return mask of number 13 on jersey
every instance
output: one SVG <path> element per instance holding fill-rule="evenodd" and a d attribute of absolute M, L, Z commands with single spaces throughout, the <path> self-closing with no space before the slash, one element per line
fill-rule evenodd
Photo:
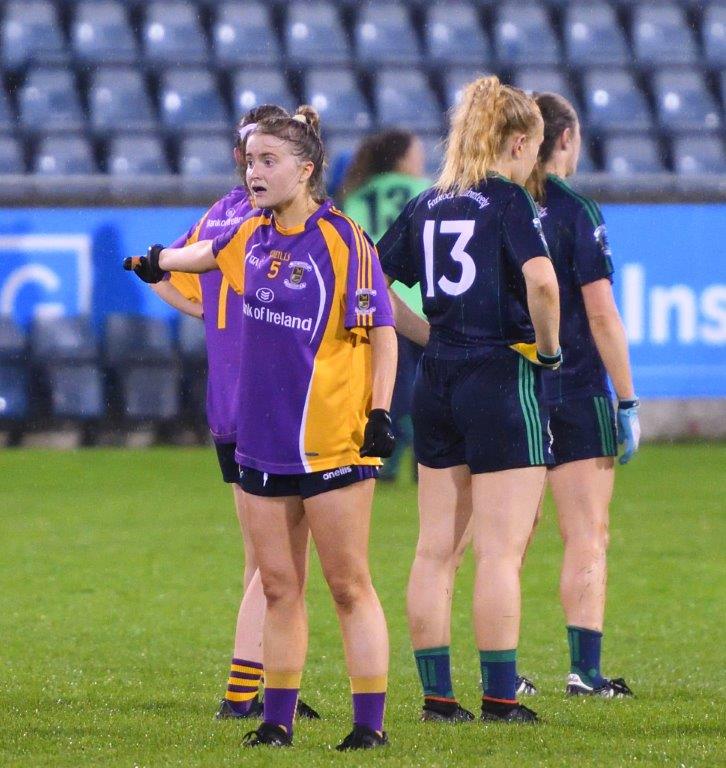
<path fill-rule="evenodd" d="M 435 283 L 434 266 L 435 260 L 434 256 L 436 237 L 436 228 L 437 222 L 433 220 L 427 220 L 424 225 L 423 238 L 425 265 L 426 297 L 434 297 L 436 285 L 448 296 L 459 296 L 468 290 L 474 282 L 476 275 L 476 269 L 474 261 L 469 253 L 465 249 L 472 237 L 474 232 L 475 222 L 471 220 L 446 220 L 438 222 L 440 235 L 459 235 L 449 251 L 449 257 L 460 265 L 461 273 L 459 280 L 455 282 L 443 275 Z"/>

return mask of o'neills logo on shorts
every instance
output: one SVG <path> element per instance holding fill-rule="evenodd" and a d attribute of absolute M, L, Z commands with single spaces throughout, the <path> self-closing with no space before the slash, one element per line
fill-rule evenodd
<path fill-rule="evenodd" d="M 322 475 L 322 479 L 326 481 L 348 474 L 352 473 L 352 466 L 344 466 L 331 471 L 327 472 Z"/>

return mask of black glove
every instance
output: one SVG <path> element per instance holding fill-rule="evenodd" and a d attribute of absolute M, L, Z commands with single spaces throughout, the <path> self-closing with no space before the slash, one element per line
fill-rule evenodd
<path fill-rule="evenodd" d="M 128 271 L 133 271 L 144 283 L 154 284 L 160 282 L 167 273 L 159 267 L 159 255 L 165 246 L 157 244 L 149 246 L 146 257 L 128 257 L 123 260 L 123 268 Z"/>
<path fill-rule="evenodd" d="M 374 409 L 370 411 L 364 433 L 364 439 L 360 451 L 360 457 L 376 457 L 387 458 L 391 456 L 395 447 L 395 437 L 393 433 L 390 415 L 385 409 Z"/>

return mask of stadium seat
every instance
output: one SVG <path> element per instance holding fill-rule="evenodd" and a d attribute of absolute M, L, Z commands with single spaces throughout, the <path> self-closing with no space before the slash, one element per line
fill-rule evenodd
<path fill-rule="evenodd" d="M 4 14 L 0 28 L 0 57 L 3 67 L 9 70 L 16 70 L 31 64 L 47 64 L 60 63 L 66 59 L 62 29 L 55 6 L 47 0 L 13 0 L 5 4 Z"/>
<path fill-rule="evenodd" d="M 119 381 L 124 413 L 127 419 L 135 421 L 168 421 L 178 418 L 181 410 L 180 381 L 180 372 L 177 366 L 133 366 L 119 372 Z"/>
<path fill-rule="evenodd" d="M 350 60 L 350 52 L 347 38 L 341 22 L 338 10 L 333 3 L 316 0 L 312 2 L 298 0 L 288 5 L 284 31 L 287 59 L 293 66 L 310 65 L 330 65 L 346 63 Z"/>
<path fill-rule="evenodd" d="M 146 6 L 142 35 L 145 58 L 150 65 L 162 67 L 206 63 L 208 55 L 206 40 L 200 22 L 197 8 L 192 4 L 183 0 L 158 0 Z"/>
<path fill-rule="evenodd" d="M 665 172 L 665 168 L 657 140 L 649 136 L 631 135 L 630 136 L 612 137 L 605 140 L 603 150 L 605 170 L 617 177 L 625 177 L 645 173 L 654 173 Z"/>
<path fill-rule="evenodd" d="M 84 126 L 84 121 L 73 75 L 67 70 L 59 68 L 39 68 L 30 72 L 19 92 L 19 103 L 20 125 L 28 133 L 44 133 L 60 131 L 80 131 Z"/>
<path fill-rule="evenodd" d="M 53 417 L 64 419 L 84 420 L 99 419 L 105 415 L 105 404 L 103 378 L 100 367 L 94 363 L 61 363 L 47 366 L 45 375 L 50 394 L 50 412 Z"/>
<path fill-rule="evenodd" d="M 346 132 L 327 136 L 325 142 L 328 164 L 326 172 L 326 183 L 328 194 L 333 195 L 338 195 L 343 180 L 352 159 L 364 135 Z"/>
<path fill-rule="evenodd" d="M 384 66 L 394 64 L 409 65 L 421 62 L 420 46 L 407 9 L 402 3 L 376 0 L 361 7 L 354 29 L 357 61 L 368 67 Z"/>
<path fill-rule="evenodd" d="M 471 4 L 456 0 L 452 2 L 439 2 L 431 6 L 427 13 L 424 29 L 427 54 L 427 59 L 437 65 L 475 65 L 478 61 L 483 67 L 490 66 L 492 55 L 490 43 L 480 24 L 476 10 Z"/>
<path fill-rule="evenodd" d="M 577 169 L 577 175 L 597 172 L 598 170 L 593 160 L 591 149 L 588 141 L 584 137 L 582 138 L 581 149 Z"/>
<path fill-rule="evenodd" d="M 705 57 L 709 64 L 716 67 L 726 67 L 726 5 L 721 3 L 713 3 L 705 9 L 702 21 L 702 29 Z"/>
<path fill-rule="evenodd" d="M 29 388 L 30 384 L 28 370 L 25 364 L 14 362 L 0 362 L 0 422 L 23 420 L 28 415 L 30 400 Z"/>
<path fill-rule="evenodd" d="M 215 76 L 209 70 L 193 69 L 175 69 L 163 74 L 160 81 L 159 95 L 161 122 L 166 129 L 174 132 L 205 129 L 210 130 L 224 130 L 230 128 L 230 119 L 225 105 L 222 99 Z"/>
<path fill-rule="evenodd" d="M 587 115 L 587 126 L 594 131 L 646 131 L 652 127 L 652 119 L 645 97 L 630 73 L 625 70 L 609 69 L 588 71 L 583 77 L 583 89 Z"/>
<path fill-rule="evenodd" d="M 223 136 L 210 135 L 206 134 L 185 137 L 180 143 L 178 153 L 178 165 L 180 173 L 185 176 L 226 175 L 231 177 L 234 172 L 234 163 L 232 147 L 232 137 L 227 135 Z"/>
<path fill-rule="evenodd" d="M 551 68 L 524 68 L 517 71 L 513 78 L 513 83 L 520 88 L 529 92 L 550 92 L 564 96 L 578 112 L 578 103 L 571 82 L 563 70 Z"/>
<path fill-rule="evenodd" d="M 9 100 L 4 88 L 0 84 L 0 133 L 9 132 L 13 131 L 15 127 L 15 117 Z"/>
<path fill-rule="evenodd" d="M 96 362 L 99 353 L 97 339 L 89 318 L 81 316 L 46 319 L 37 319 L 33 321 L 30 331 L 30 346 L 31 358 L 36 366 L 49 362 Z"/>
<path fill-rule="evenodd" d="M 116 313 L 109 313 L 106 319 L 104 338 L 104 357 L 111 366 L 120 366 L 132 364 L 167 362 L 175 362 L 176 355 L 169 326 L 166 320 L 154 317 Z"/>
<path fill-rule="evenodd" d="M 178 345 L 181 356 L 185 362 L 196 363 L 204 362 L 207 358 L 206 345 L 206 337 L 204 323 L 198 319 L 182 313 L 179 318 L 178 329 Z"/>
<path fill-rule="evenodd" d="M 305 80 L 304 101 L 312 105 L 320 114 L 322 126 L 327 130 L 365 130 L 371 127 L 372 119 L 369 107 L 358 87 L 354 73 L 345 69 L 316 69 L 307 71 Z"/>
<path fill-rule="evenodd" d="M 238 67 L 246 65 L 264 65 L 275 68 L 280 58 L 280 45 L 274 30 L 269 8 L 263 2 L 225 2 L 216 9 L 216 16 L 212 29 L 215 61 L 219 67 L 226 68 Z"/>
<path fill-rule="evenodd" d="M 552 27 L 546 9 L 536 2 L 504 2 L 498 7 L 494 29 L 495 50 L 499 64 L 503 66 L 543 65 L 551 65 L 559 63 L 560 59 L 559 47 Z"/>
<path fill-rule="evenodd" d="M 135 68 L 114 68 L 96 69 L 92 74 L 88 91 L 88 98 L 91 126 L 97 134 L 138 131 L 151 131 L 157 126 L 150 97 L 142 74 Z"/>
<path fill-rule="evenodd" d="M 21 361 L 26 359 L 27 347 L 26 337 L 22 329 L 8 316 L 0 315 L 0 362 Z"/>
<path fill-rule="evenodd" d="M 450 109 L 459 102 L 464 88 L 466 85 L 479 77 L 490 73 L 481 68 L 465 68 L 450 68 L 446 70 L 443 80 L 443 89 L 446 108 Z"/>
<path fill-rule="evenodd" d="M 566 9 L 564 20 L 564 36 L 566 57 L 571 64 L 577 66 L 610 65 L 624 65 L 628 58 L 627 44 L 613 8 L 601 0 L 599 2 L 577 3 Z"/>
<path fill-rule="evenodd" d="M 127 16 L 126 7 L 116 0 L 82 0 L 76 7 L 71 29 L 71 39 L 75 56 L 82 62 L 93 65 L 104 64 L 130 64 L 137 59 L 137 44 Z"/>
<path fill-rule="evenodd" d="M 715 130 L 721 127 L 721 118 L 718 106 L 706 87 L 701 73 L 697 71 L 670 70 L 656 72 L 653 82 L 657 113 L 661 126 L 671 131 L 690 130 Z"/>
<path fill-rule="evenodd" d="M 23 174 L 25 171 L 25 165 L 23 151 L 20 143 L 15 138 L 8 136 L 0 136 L 0 175 L 11 174 Z"/>
<path fill-rule="evenodd" d="M 233 109 L 236 119 L 252 108 L 264 104 L 276 104 L 290 110 L 294 110 L 297 104 L 291 93 L 287 80 L 282 72 L 265 67 L 257 69 L 244 69 L 235 73 L 232 79 Z"/>
<path fill-rule="evenodd" d="M 673 162 L 675 171 L 681 175 L 726 175 L 726 153 L 722 136 L 694 134 L 678 136 L 674 139 L 672 145 Z"/>
<path fill-rule="evenodd" d="M 444 150 L 444 141 L 442 136 L 438 134 L 428 134 L 420 137 L 423 143 L 425 160 L 425 172 L 429 179 L 433 182 L 438 175 L 443 158 Z"/>
<path fill-rule="evenodd" d="M 419 71 L 411 69 L 393 69 L 381 71 L 378 75 L 374 88 L 374 99 L 379 126 L 396 125 L 415 131 L 435 132 L 441 129 L 443 115 L 424 75 Z"/>
<path fill-rule="evenodd" d="M 65 135 L 58 135 L 44 138 L 34 154 L 33 162 L 34 174 L 44 176 L 73 175 L 84 175 L 96 173 L 97 169 L 93 149 L 87 139 L 83 136 Z"/>
<path fill-rule="evenodd" d="M 110 143 L 107 155 L 107 172 L 114 176 L 161 175 L 170 173 L 170 169 L 162 142 L 154 135 L 121 135 L 113 138 Z"/>
<path fill-rule="evenodd" d="M 689 64 L 696 61 L 697 51 L 694 36 L 687 23 L 683 9 L 672 3 L 646 3 L 640 4 L 633 10 L 632 35 L 635 61 L 640 65 L 650 65 Z"/>

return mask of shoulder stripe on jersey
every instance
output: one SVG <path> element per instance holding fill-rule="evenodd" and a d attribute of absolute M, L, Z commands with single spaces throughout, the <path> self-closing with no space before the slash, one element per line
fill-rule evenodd
<path fill-rule="evenodd" d="M 603 223 L 603 219 L 595 202 L 586 197 L 579 194 L 566 184 L 559 179 L 550 177 L 551 180 L 563 191 L 582 204 L 592 223 L 596 227 Z"/>
<path fill-rule="evenodd" d="M 539 217 L 539 212 L 535 202 L 533 198 L 529 192 L 526 188 L 522 187 L 523 190 L 532 210 L 534 217 L 537 218 Z"/>
<path fill-rule="evenodd" d="M 360 226 L 349 217 L 334 207 L 330 209 L 334 214 L 344 219 L 350 226 L 352 230 L 358 259 L 358 269 L 356 277 L 356 284 L 357 290 L 372 288 L 372 269 L 370 249 L 368 248 L 366 239 Z M 359 324 L 365 327 L 373 324 L 371 315 L 356 312 L 356 318 Z M 358 298 L 356 295 L 355 299 L 357 303 Z"/>

